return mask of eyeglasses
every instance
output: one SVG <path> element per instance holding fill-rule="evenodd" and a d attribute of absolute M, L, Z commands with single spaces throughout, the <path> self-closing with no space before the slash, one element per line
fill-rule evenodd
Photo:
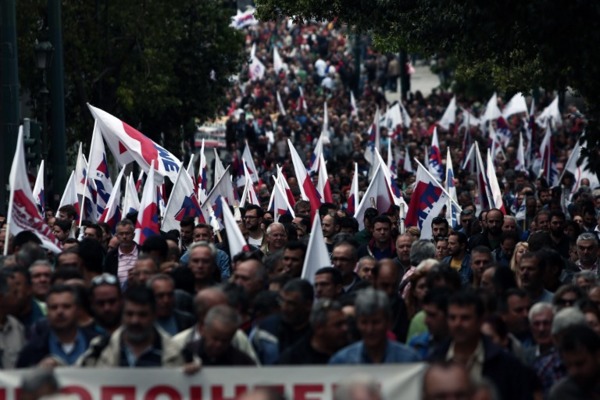
<path fill-rule="evenodd" d="M 100 275 L 93 278 L 91 282 L 92 288 L 104 284 L 113 285 L 118 286 L 118 281 L 117 277 L 111 274 L 108 273 L 104 273 Z"/>

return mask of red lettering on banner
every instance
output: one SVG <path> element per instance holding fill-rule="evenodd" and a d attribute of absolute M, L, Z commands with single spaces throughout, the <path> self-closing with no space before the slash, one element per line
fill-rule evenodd
<path fill-rule="evenodd" d="M 158 397 L 164 395 L 169 396 L 173 400 L 182 400 L 180 393 L 174 388 L 170 386 L 163 385 L 161 386 L 156 386 L 152 388 L 146 393 L 145 398 L 147 400 L 154 400 Z"/>
<path fill-rule="evenodd" d="M 71 385 L 72 386 L 66 386 L 61 389 L 61 393 L 66 394 L 74 394 L 78 396 L 80 400 L 93 400 L 93 398 L 89 392 L 84 387 Z"/>
<path fill-rule="evenodd" d="M 211 386 L 211 400 L 235 400 L 239 396 L 240 396 L 249 390 L 246 386 L 238 385 L 234 386 L 234 393 L 233 397 L 224 397 L 223 390 L 224 392 L 224 387 L 221 385 L 217 386 Z"/>
<path fill-rule="evenodd" d="M 190 399 L 198 400 L 202 400 L 203 398 L 202 386 L 193 386 L 191 387 L 190 388 Z"/>
<path fill-rule="evenodd" d="M 293 389 L 293 398 L 296 400 L 319 400 L 319 398 L 313 397 L 307 397 L 307 395 L 314 394 L 323 394 L 324 390 L 324 386 L 321 384 L 306 384 L 304 385 L 295 385 Z"/>
<path fill-rule="evenodd" d="M 135 400 L 136 388 L 133 386 L 109 386 L 101 388 L 101 400 L 110 400 L 116 396 L 122 396 L 126 400 Z"/>

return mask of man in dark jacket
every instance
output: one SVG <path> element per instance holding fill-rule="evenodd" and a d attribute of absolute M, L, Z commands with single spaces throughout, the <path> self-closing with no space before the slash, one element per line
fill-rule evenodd
<path fill-rule="evenodd" d="M 240 323 L 240 317 L 236 310 L 226 305 L 217 305 L 209 310 L 200 328 L 201 340 L 188 344 L 188 348 L 194 351 L 200 358 L 204 366 L 256 366 L 255 362 L 250 356 L 233 346 L 231 343 Z"/>
<path fill-rule="evenodd" d="M 342 305 L 338 302 L 333 300 L 326 299 L 319 300 L 314 304 L 310 317 L 311 332 L 298 341 L 292 346 L 283 352 L 280 357 L 278 363 L 285 365 L 300 365 L 304 364 L 308 365 L 327 364 L 332 355 L 346 345 L 348 340 L 347 323 L 347 319 L 342 310 Z"/>
<path fill-rule="evenodd" d="M 96 334 L 93 329 L 86 330 L 78 327 L 78 314 L 80 303 L 77 293 L 73 287 L 61 285 L 51 287 L 47 298 L 48 324 L 44 330 L 30 340 L 20 353 L 16 364 L 17 368 L 33 367 L 37 365 L 44 366 L 74 365 L 77 360 L 87 349 L 92 339 Z"/>
<path fill-rule="evenodd" d="M 181 311 L 175 308 L 175 284 L 172 278 L 168 275 L 162 274 L 158 274 L 149 279 L 147 285 L 153 292 L 155 298 L 157 323 L 166 333 L 173 336 L 193 326 L 195 322 L 195 317 L 187 312 Z"/>
<path fill-rule="evenodd" d="M 482 377 L 490 379 L 496 386 L 502 399 L 531 399 L 534 391 L 534 385 L 537 381 L 533 372 L 522 364 L 513 356 L 480 334 L 484 311 L 483 301 L 473 292 L 469 290 L 458 292 L 451 296 L 448 302 L 448 326 L 451 339 L 441 344 L 433 354 L 431 360 L 450 361 L 466 366 L 471 377 L 477 379 Z"/>

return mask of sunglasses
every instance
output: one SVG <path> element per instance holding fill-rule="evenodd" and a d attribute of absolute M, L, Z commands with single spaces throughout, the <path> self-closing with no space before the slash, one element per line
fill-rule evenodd
<path fill-rule="evenodd" d="M 96 287 L 100 285 L 105 284 L 117 286 L 119 285 L 118 278 L 115 276 L 111 274 L 107 273 L 104 273 L 100 275 L 93 278 L 91 282 L 92 288 Z"/>

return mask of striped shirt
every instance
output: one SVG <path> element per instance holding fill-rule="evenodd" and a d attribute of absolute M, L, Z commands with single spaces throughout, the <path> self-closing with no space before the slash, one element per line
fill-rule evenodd
<path fill-rule="evenodd" d="M 137 261 L 139 251 L 136 245 L 131 253 L 122 253 L 120 246 L 118 249 L 118 277 L 121 285 L 124 285 L 128 278 L 129 270 L 133 269 L 136 259 Z"/>

